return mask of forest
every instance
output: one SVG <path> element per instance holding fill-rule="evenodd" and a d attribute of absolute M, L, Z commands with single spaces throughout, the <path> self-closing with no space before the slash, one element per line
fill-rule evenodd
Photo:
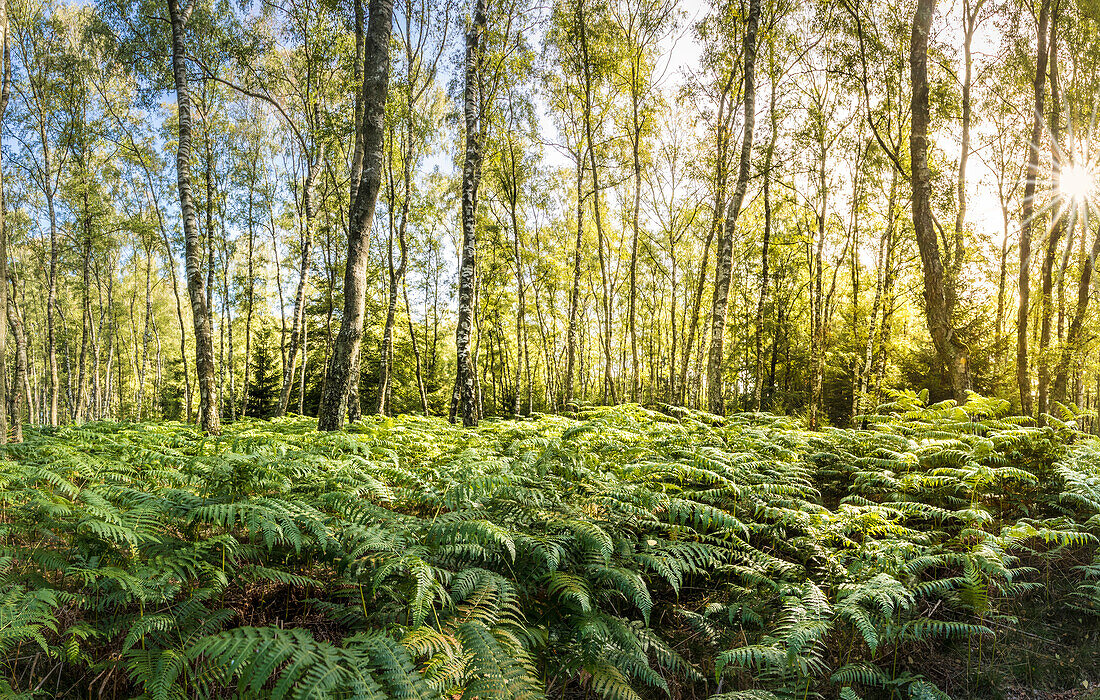
<path fill-rule="evenodd" d="M 1092 2 L 964 2 L 931 7 L 918 77 L 911 2 L 681 2 L 587 0 L 529 8 L 521 3 L 407 2 L 373 9 L 392 23 L 369 33 L 370 8 L 344 3 L 197 3 L 168 12 L 157 3 L 8 3 L 4 109 L 5 361 L 12 424 L 54 426 L 91 420 L 183 420 L 209 431 L 244 416 L 311 415 L 334 428 L 362 415 L 416 413 L 476 420 L 625 402 L 806 416 L 809 426 L 846 425 L 898 389 L 929 389 L 934 400 L 978 394 L 1008 399 L 1020 415 L 1042 416 L 1058 404 L 1096 413 L 1099 377 L 1091 302 L 1096 98 L 1097 8 Z M 910 153 L 910 139 L 924 132 L 927 153 Z"/>
<path fill-rule="evenodd" d="M 84 698 L 776 700 L 1100 699 L 1100 240 L 1100 1 L 1078 0 L 0 0 L 0 698 Z"/>

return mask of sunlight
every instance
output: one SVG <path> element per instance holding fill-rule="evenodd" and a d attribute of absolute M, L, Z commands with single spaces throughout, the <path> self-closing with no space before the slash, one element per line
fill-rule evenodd
<path fill-rule="evenodd" d="M 1093 169 L 1085 164 L 1072 164 L 1061 172 L 1061 188 L 1065 197 L 1076 202 L 1085 202 L 1097 192 L 1097 176 Z"/>

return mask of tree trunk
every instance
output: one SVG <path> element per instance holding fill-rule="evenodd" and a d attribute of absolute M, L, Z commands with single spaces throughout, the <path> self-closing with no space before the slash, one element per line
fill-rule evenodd
<path fill-rule="evenodd" d="M 688 334 L 683 350 L 680 374 L 679 401 L 681 405 L 687 405 L 688 393 L 687 374 L 692 363 L 691 356 L 698 328 L 709 257 L 709 251 L 717 232 L 721 238 L 722 216 L 725 200 L 727 177 L 728 128 L 733 112 L 732 108 L 726 111 L 733 78 L 732 73 L 730 78 L 724 85 L 720 96 L 716 124 L 716 163 L 712 217 L 705 242 L 694 295 L 694 302 L 691 306 L 691 321 L 688 327 Z"/>
<path fill-rule="evenodd" d="M 392 138 L 390 152 L 390 166 L 388 170 L 390 174 L 390 227 L 387 253 L 389 268 L 387 307 L 380 357 L 378 415 L 387 415 L 391 413 L 390 398 L 392 391 L 393 338 L 399 289 L 399 284 L 403 285 L 407 267 L 407 224 L 411 197 L 412 181 L 411 169 L 413 128 L 411 124 L 406 121 L 406 138 L 403 156 L 402 179 L 403 197 L 398 215 L 394 216 L 395 190 L 392 180 Z M 398 264 L 394 266 L 393 245 L 395 236 L 398 244 Z M 412 118 L 410 103 L 409 121 Z"/>
<path fill-rule="evenodd" d="M 332 331 L 335 308 L 335 292 L 337 260 L 338 256 L 334 250 L 333 239 L 330 226 L 326 226 L 327 235 L 323 249 L 324 261 L 326 272 L 326 280 L 325 291 L 326 307 L 324 331 L 324 339 L 323 367 L 327 367 L 331 354 L 334 336 Z M 325 379 L 322 375 L 321 394 L 324 395 Z M 341 208 L 341 222 L 343 218 Z"/>
<path fill-rule="evenodd" d="M 602 292 L 601 301 L 603 332 L 601 338 L 605 361 L 604 370 L 603 397 L 605 401 L 609 392 L 612 405 L 618 403 L 617 393 L 613 379 L 612 366 L 612 326 L 608 263 L 605 254 L 605 239 L 602 216 L 596 150 L 593 134 L 592 121 L 593 104 L 592 87 L 593 80 L 588 48 L 587 35 L 584 11 L 584 0 L 580 0 L 577 5 L 579 35 L 581 44 L 585 86 L 584 123 L 593 191 L 593 216 L 597 233 L 597 250 L 600 267 Z"/>
<path fill-rule="evenodd" d="M 637 265 L 640 224 L 642 167 L 641 160 L 641 143 L 643 124 L 641 113 L 639 80 L 640 66 L 636 56 L 631 57 L 631 91 L 632 123 L 631 139 L 634 189 L 631 222 L 632 232 L 629 277 L 630 291 L 628 318 L 632 362 L 631 379 L 631 401 L 638 402 L 639 378 L 639 361 L 636 323 Z"/>
<path fill-rule="evenodd" d="M 898 170 L 893 168 L 887 204 L 887 226 L 880 241 L 876 262 L 877 268 L 876 290 L 870 318 L 862 372 L 860 374 L 860 385 L 853 407 L 853 417 L 869 410 L 868 394 L 871 384 L 875 357 L 876 333 L 880 311 L 884 327 L 887 314 L 884 307 L 889 303 L 886 297 L 889 293 L 888 285 L 892 276 L 890 269 L 892 264 L 892 244 L 896 219 L 894 213 L 897 203 L 897 195 L 899 175 Z"/>
<path fill-rule="evenodd" d="M 17 442 L 22 442 L 23 403 L 30 398 L 28 379 L 28 357 L 27 338 L 23 321 L 15 301 L 14 286 L 14 278 L 12 278 L 13 293 L 7 296 L 7 321 L 11 328 L 15 341 L 16 350 L 15 355 L 15 371 L 12 388 L 9 394 L 8 408 L 10 413 L 13 430 L 12 441 Z"/>
<path fill-rule="evenodd" d="M 546 408 L 553 412 L 557 412 L 557 387 L 561 384 L 554 371 L 557 364 L 554 359 L 556 354 L 556 339 L 550 337 L 547 320 L 544 314 L 537 275 L 532 271 L 532 286 L 537 326 L 539 330 L 543 354 L 546 364 L 544 395 Z M 540 229 L 536 226 L 534 233 L 535 247 L 534 251 L 535 259 L 541 259 L 542 251 Z"/>
<path fill-rule="evenodd" d="M 302 358 L 300 370 L 298 405 L 298 415 L 304 415 L 304 407 L 308 362 L 308 323 L 304 316 L 301 328 L 301 346 Z M 230 334 L 230 357 L 232 357 L 232 337 Z"/>
<path fill-rule="evenodd" d="M 281 270 L 282 266 L 279 257 L 277 231 L 275 219 L 275 207 L 273 202 L 268 201 L 268 227 L 272 244 L 272 258 L 275 269 L 274 279 L 277 293 L 280 325 L 279 342 L 281 362 L 281 367 L 285 376 L 288 367 L 287 346 L 287 340 L 288 332 L 286 324 L 285 297 L 282 282 Z"/>
<path fill-rule="evenodd" d="M 295 368 L 304 330 L 305 316 L 305 292 L 309 274 L 310 255 L 313 233 L 315 214 L 312 198 L 312 193 L 317 175 L 315 154 L 307 154 L 307 173 L 303 184 L 302 199 L 304 216 L 299 265 L 299 277 L 295 293 L 290 341 L 287 358 L 283 368 L 283 382 L 276 416 L 285 415 L 295 380 Z"/>
<path fill-rule="evenodd" d="M 163 359 L 162 346 L 159 333 L 159 330 L 154 317 L 153 328 L 154 339 L 156 344 L 156 360 L 154 382 L 154 393 L 155 401 L 159 401 L 163 394 Z M 159 410 L 157 414 L 163 418 L 163 410 Z"/>
<path fill-rule="evenodd" d="M 360 347 L 364 324 L 369 235 L 382 177 L 384 110 L 389 81 L 389 53 L 393 0 L 370 0 L 366 33 L 363 39 L 363 80 L 359 100 L 361 104 L 361 120 L 357 123 L 355 145 L 351 168 L 351 193 L 348 216 L 348 252 L 345 271 L 344 292 L 344 311 L 340 329 L 327 367 L 325 385 L 319 408 L 318 428 L 322 430 L 336 430 L 343 427 L 351 387 L 358 384 L 358 374 Z M 361 24 L 357 24 L 357 33 L 362 32 Z"/>
<path fill-rule="evenodd" d="M 243 378 L 240 407 L 240 415 L 246 418 L 248 409 L 248 398 L 250 379 L 252 325 L 255 303 L 255 230 L 253 188 L 250 183 L 248 196 L 246 229 L 248 238 L 246 260 L 247 282 L 246 301 L 247 307 L 245 325 L 245 340 Z M 255 159 L 252 164 L 254 173 L 257 164 Z"/>
<path fill-rule="evenodd" d="M 816 215 L 817 230 L 815 251 L 812 258 L 808 259 L 811 275 L 811 295 L 810 314 L 811 318 L 810 349 L 811 376 L 810 381 L 810 400 L 808 408 L 808 421 L 810 430 L 818 430 L 820 423 L 820 417 L 825 357 L 825 336 L 826 314 L 823 279 L 824 271 L 824 246 L 826 231 L 826 219 L 828 212 L 828 187 L 826 181 L 826 165 L 827 151 L 822 132 L 821 159 L 818 169 L 819 186 L 821 195 L 821 209 Z"/>
<path fill-rule="evenodd" d="M 520 385 L 521 379 L 521 367 L 525 360 L 526 344 L 524 338 L 524 328 L 526 308 L 526 293 L 523 274 L 522 247 L 522 238 L 518 215 L 519 179 L 517 168 L 517 156 L 514 150 L 514 143 L 510 138 L 508 144 L 509 165 L 511 172 L 511 189 L 508 202 L 511 225 L 513 232 L 513 260 L 516 267 L 517 302 L 516 329 L 516 364 L 514 369 L 515 399 L 512 413 L 516 416 L 520 415 L 521 399 Z"/>
<path fill-rule="evenodd" d="M 692 306 L 691 320 L 688 330 L 688 335 L 684 345 L 680 371 L 680 404 L 687 405 L 687 376 L 689 367 L 691 363 L 691 354 L 694 347 L 700 319 L 703 293 L 705 287 L 710 250 L 715 235 L 722 225 L 717 213 L 714 221 L 709 229 L 705 242 L 694 294 L 694 302 Z M 702 339 L 700 339 L 700 351 L 702 347 Z"/>
<path fill-rule="evenodd" d="M 361 372 L 360 357 L 356 357 L 350 372 L 350 383 L 349 383 L 346 409 L 347 419 L 353 423 L 362 419 L 362 407 L 360 395 Z"/>
<path fill-rule="evenodd" d="M 1017 355 L 1016 364 L 1017 383 L 1020 394 L 1022 414 L 1032 415 L 1032 389 L 1029 369 L 1028 336 L 1031 243 L 1033 226 L 1035 194 L 1039 175 L 1039 149 L 1043 133 L 1045 89 L 1048 56 L 1047 35 L 1051 0 L 1042 0 L 1040 8 L 1037 37 L 1036 72 L 1033 80 L 1034 108 L 1026 179 L 1022 201 L 1018 285 Z"/>
<path fill-rule="evenodd" d="M 145 279 L 145 295 L 146 301 L 144 311 L 144 325 L 142 337 L 142 349 L 139 372 L 137 372 L 138 382 L 136 395 L 137 399 L 137 417 L 140 422 L 144 416 L 144 396 L 145 376 L 148 362 L 149 346 L 152 339 L 152 298 L 151 269 L 152 251 L 148 247 L 146 252 Z"/>
<path fill-rule="evenodd" d="M 206 243 L 205 252 L 207 262 L 205 287 L 206 295 L 206 304 L 212 329 L 214 318 L 215 264 L 215 231 L 214 224 L 216 161 L 211 146 L 211 126 L 204 118 L 202 134 L 203 140 L 205 198 L 203 202 L 205 218 Z M 216 391 L 215 402 L 219 416 L 223 405 L 224 375 L 224 321 L 219 326 L 219 344 L 217 357 L 214 361 L 219 376 L 215 386 Z M 204 81 L 201 96 L 200 111 L 208 115 L 210 108 L 209 84 Z"/>
<path fill-rule="evenodd" d="M 46 191 L 50 235 L 46 307 L 47 327 L 47 359 L 50 383 L 49 406 L 47 420 L 50 427 L 56 427 L 59 423 L 59 404 L 60 384 L 56 346 L 57 281 L 58 248 L 57 243 L 57 224 L 53 191 L 47 183 Z M 43 150 L 44 168 L 48 174 L 50 168 L 50 154 L 43 140 Z M 43 132 L 43 139 L 47 138 Z"/>
<path fill-rule="evenodd" d="M 12 441 L 22 442 L 22 427 L 19 412 L 22 376 L 25 376 L 26 354 L 26 338 L 22 338 L 23 375 L 19 373 L 19 355 L 20 341 L 17 335 L 17 367 L 13 385 L 9 388 L 7 372 L 7 323 L 0 322 L 0 444 L 7 443 L 9 436 L 7 407 L 10 403 L 15 409 L 10 412 L 13 428 Z M 3 175 L 3 155 L 0 151 L 0 309 L 7 313 L 12 301 L 8 295 L 8 242 L 6 218 L 5 181 Z M 0 81 L 0 132 L 2 128 L 10 95 L 11 79 L 11 68 L 9 42 L 9 25 L 6 0 L 0 0 L 0 39 L 3 43 L 3 72 Z"/>
<path fill-rule="evenodd" d="M 1000 254 L 997 301 L 997 313 L 995 335 L 995 366 L 1002 367 L 1004 348 L 1005 335 L 1004 331 L 1007 279 L 1008 244 L 1010 229 L 1010 214 L 1008 206 L 1003 194 L 1003 188 L 999 186 L 1003 225 L 1003 236 Z"/>
<path fill-rule="evenodd" d="M 567 330 L 566 369 L 564 388 L 563 405 L 567 406 L 574 400 L 575 369 L 577 357 L 578 317 L 580 298 L 581 264 L 583 229 L 583 163 L 584 157 L 581 144 L 578 142 L 576 156 L 576 187 L 577 191 L 574 259 Z"/>
<path fill-rule="evenodd" d="M 225 364 L 227 369 L 228 380 L 227 384 L 228 398 L 227 408 L 229 420 L 234 420 L 237 416 L 235 368 L 234 359 L 233 318 L 230 294 L 229 271 L 231 260 L 228 237 L 224 223 L 224 209 L 222 209 L 222 273 L 223 319 L 227 344 Z"/>
<path fill-rule="evenodd" d="M 187 72 L 184 31 L 194 4 L 181 8 L 177 0 L 168 0 L 168 4 L 172 34 L 172 55 L 174 79 L 177 96 L 178 118 L 177 181 L 184 231 L 188 289 L 193 313 L 196 344 L 196 361 L 200 399 L 200 426 L 208 434 L 220 434 L 220 419 L 216 398 L 215 373 L 211 323 L 203 275 L 201 251 L 202 243 L 193 201 L 190 164 L 192 134 L 189 78 Z"/>
<path fill-rule="evenodd" d="M 1075 311 L 1062 347 L 1055 375 L 1053 394 L 1055 400 L 1065 402 L 1067 397 L 1068 374 L 1071 365 L 1080 355 L 1082 330 L 1089 302 L 1091 284 L 1097 256 L 1100 255 L 1100 229 L 1097 230 L 1091 250 L 1083 259 L 1079 280 L 1077 301 Z"/>
<path fill-rule="evenodd" d="M 94 272 L 96 283 L 98 311 L 98 316 L 93 335 L 92 359 L 93 358 L 91 373 L 92 380 L 91 393 L 91 411 L 95 420 L 105 420 L 103 409 L 103 382 L 101 370 L 102 358 L 102 341 L 105 331 L 107 311 L 103 296 L 102 276 L 100 266 L 96 263 Z"/>
<path fill-rule="evenodd" d="M 764 230 L 761 251 L 761 269 L 755 321 L 754 411 L 760 411 L 762 407 L 764 314 L 769 278 L 769 253 L 772 223 L 772 215 L 770 191 L 771 173 L 775 147 L 778 135 L 778 115 L 776 111 L 777 93 L 777 85 L 773 75 L 772 80 L 769 110 L 771 133 L 765 156 L 763 192 L 764 206 Z"/>
<path fill-rule="evenodd" d="M 76 405 L 77 421 L 89 420 L 87 381 L 87 367 L 92 330 L 92 314 L 90 288 L 91 284 L 92 238 L 92 223 L 86 183 L 85 181 L 83 195 L 83 225 L 84 229 L 82 257 L 81 322 L 81 346 L 78 364 L 78 376 Z"/>
<path fill-rule="evenodd" d="M 107 278 L 107 299 L 109 336 L 105 372 L 104 403 L 104 414 L 110 416 L 110 404 L 113 393 L 112 388 L 113 376 L 112 369 L 115 365 L 118 344 L 117 339 L 117 323 L 113 312 L 114 306 L 114 264 L 108 265 Z M 118 385 L 121 386 L 121 379 L 119 379 Z M 28 388 L 28 397 L 31 394 Z"/>
<path fill-rule="evenodd" d="M 403 295 L 404 299 L 412 348 L 415 360 L 415 368 L 418 391 L 422 410 L 425 416 L 429 415 L 428 401 L 427 396 L 423 373 L 423 364 L 415 329 L 412 318 L 411 307 L 409 303 L 406 280 L 402 280 Z"/>
<path fill-rule="evenodd" d="M 746 193 L 750 172 L 755 120 L 755 76 L 756 38 L 761 8 L 761 0 L 750 0 L 743 46 L 744 58 L 743 78 L 744 128 L 737 183 L 726 211 L 724 232 L 720 238 L 716 262 L 715 288 L 713 298 L 711 341 L 707 364 L 708 394 L 708 407 L 711 412 L 720 415 L 725 414 L 723 381 L 725 329 L 733 262 L 733 246 L 737 222 Z"/>
<path fill-rule="evenodd" d="M 971 117 L 972 61 L 971 46 L 973 37 L 977 27 L 978 15 L 985 0 L 964 0 L 963 5 L 964 35 L 964 75 L 961 98 L 961 146 L 957 177 L 957 207 L 954 231 L 954 250 L 945 249 L 945 257 L 949 262 L 949 273 L 946 280 L 949 306 L 954 307 L 957 296 L 956 286 L 965 258 L 965 239 L 964 232 L 967 210 L 967 168 L 971 147 Z"/>
<path fill-rule="evenodd" d="M 953 324 L 953 295 L 947 288 L 955 283 L 945 279 L 945 270 L 931 210 L 931 175 L 928 164 L 930 108 L 927 68 L 929 32 L 937 0 L 919 0 L 913 21 L 910 56 L 912 95 L 911 105 L 912 121 L 910 144 L 913 224 L 922 262 L 926 321 L 949 389 L 956 401 L 964 402 L 970 385 L 968 348 L 958 336 Z"/>
<path fill-rule="evenodd" d="M 678 287 L 679 263 L 676 253 L 676 247 L 679 237 L 674 235 L 670 226 L 669 236 L 670 268 L 669 272 L 670 286 L 670 324 L 667 380 L 668 384 L 665 400 L 670 404 L 675 404 L 677 392 L 676 382 L 679 333 L 683 333 L 683 324 L 677 325 L 678 303 Z M 660 333 L 659 324 L 655 324 L 657 328 L 656 332 Z M 674 221 L 674 217 L 670 215 L 670 221 Z"/>
<path fill-rule="evenodd" d="M 1048 39 L 1048 73 L 1050 89 L 1051 107 L 1049 118 L 1049 130 L 1052 172 L 1052 190 L 1051 221 L 1044 251 L 1041 270 L 1041 284 L 1040 335 L 1038 353 L 1038 385 L 1036 410 L 1040 420 L 1049 410 L 1049 402 L 1052 325 L 1054 294 L 1054 264 L 1060 242 L 1066 231 L 1067 205 L 1061 194 L 1062 149 L 1061 136 L 1061 103 L 1058 79 L 1057 36 L 1060 2 L 1055 2 L 1052 8 Z M 1060 312 L 1059 319 L 1059 337 L 1061 336 L 1063 316 Z M 1066 244 L 1067 262 L 1071 244 Z"/>
<path fill-rule="evenodd" d="M 482 41 L 487 21 L 487 0 L 477 0 L 472 25 L 466 35 L 464 105 L 465 137 L 465 150 L 462 185 L 462 252 L 459 273 L 458 318 L 456 333 L 457 368 L 455 389 L 464 427 L 476 426 L 480 417 L 476 360 L 471 353 L 471 333 L 476 302 L 475 296 L 477 239 L 476 232 L 477 197 L 481 177 L 485 103 L 481 72 L 484 52 Z"/>
<path fill-rule="evenodd" d="M 882 321 L 880 325 L 879 340 L 874 361 L 872 375 L 868 383 L 868 388 L 871 398 L 871 405 L 876 407 L 882 396 L 882 383 L 885 376 L 888 356 L 887 350 L 891 331 L 891 321 L 894 309 L 894 303 L 893 290 L 896 277 L 895 262 L 895 251 L 898 240 L 898 233 L 895 225 L 887 242 L 883 289 L 883 306 Z"/>

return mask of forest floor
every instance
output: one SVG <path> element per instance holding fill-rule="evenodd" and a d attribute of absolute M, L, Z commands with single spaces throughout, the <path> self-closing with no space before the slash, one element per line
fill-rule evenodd
<path fill-rule="evenodd" d="M 995 638 L 972 644 L 957 644 L 920 659 L 917 665 L 923 674 L 942 688 L 950 689 L 953 697 L 1004 700 L 1100 700 L 1100 626 L 1095 619 L 1065 606 L 1074 591 L 1073 571 L 1064 569 L 1051 572 L 1064 578 L 1051 584 L 1049 595 L 1041 594 L 1004 604 L 1015 619 L 1002 622 L 985 621 L 996 634 Z"/>
<path fill-rule="evenodd" d="M 796 419 L 756 413 L 722 418 L 676 408 L 589 408 L 570 417 L 537 416 L 464 430 L 430 417 L 371 418 L 338 433 L 318 434 L 311 419 L 237 420 L 215 439 L 183 424 L 97 424 L 27 431 L 26 443 L 7 447 L 0 474 L 0 697 L 209 697 L 489 697 L 739 699 L 806 698 L 1100 698 L 1100 443 L 1076 431 L 1069 413 L 1038 427 L 1008 415 L 1005 402 L 975 397 L 963 407 L 926 404 L 910 392 L 866 417 L 859 428 L 807 432 Z"/>

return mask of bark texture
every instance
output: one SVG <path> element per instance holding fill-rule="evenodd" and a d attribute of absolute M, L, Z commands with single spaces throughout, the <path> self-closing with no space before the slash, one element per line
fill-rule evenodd
<path fill-rule="evenodd" d="M 743 78 L 744 129 L 737 182 L 726 211 L 724 231 L 720 237 L 717 255 L 712 317 L 711 340 L 707 366 L 708 390 L 708 408 L 713 413 L 721 415 L 725 411 L 723 377 L 724 355 L 724 340 L 733 262 L 733 247 L 737 221 L 746 194 L 750 171 L 750 162 L 753 144 L 755 117 L 755 63 L 757 44 L 757 32 L 761 10 L 761 0 L 750 0 L 743 46 L 744 59 Z"/>
<path fill-rule="evenodd" d="M 0 39 L 3 43 L 3 75 L 0 84 L 0 131 L 2 131 L 3 121 L 10 96 L 11 80 L 11 68 L 9 44 L 9 25 L 6 0 L 0 0 Z M 6 313 L 8 305 L 7 280 L 7 267 L 8 250 L 2 153 L 0 153 L 0 308 Z M 7 323 L 0 321 L 0 444 L 7 443 L 9 438 L 7 405 L 9 392 L 7 365 Z M 14 441 L 22 441 L 21 425 L 17 416 L 13 411 L 12 416 L 15 426 Z M 19 387 L 17 383 L 10 391 L 15 394 L 18 403 Z M 23 354 L 25 363 L 26 350 L 24 341 Z"/>
<path fill-rule="evenodd" d="M 192 142 L 190 87 L 187 69 L 186 46 L 184 34 L 194 3 L 181 7 L 178 0 L 168 0 L 169 15 L 172 32 L 172 65 L 177 97 L 178 119 L 177 181 L 185 238 L 186 272 L 188 290 L 191 302 L 196 344 L 196 365 L 198 378 L 200 427 L 209 434 L 220 434 L 220 417 L 217 403 L 212 330 L 202 263 L 202 235 L 199 230 L 193 198 L 190 163 Z"/>
<path fill-rule="evenodd" d="M 483 138 L 484 96 L 481 84 L 481 65 L 484 52 L 482 41 L 487 21 L 487 0 L 476 0 L 473 22 L 466 36 L 464 106 L 465 136 L 465 150 L 462 185 L 462 220 L 463 238 L 459 280 L 458 319 L 456 331 L 457 369 L 454 395 L 457 400 L 457 412 L 461 414 L 463 425 L 467 427 L 476 426 L 480 416 L 479 408 L 477 371 L 471 345 L 471 339 L 476 300 L 476 264 L 477 242 L 476 221 L 478 189 L 481 178 L 483 154 Z M 452 421 L 456 418 L 452 410 Z"/>
<path fill-rule="evenodd" d="M 343 428 L 351 387 L 358 384 L 359 354 L 364 325 L 368 239 L 382 179 L 385 100 L 389 82 L 389 54 L 393 0 L 370 0 L 366 32 L 363 38 L 363 79 L 359 101 L 359 121 L 356 127 L 356 139 L 351 168 L 351 193 L 348 222 L 348 251 L 344 279 L 344 304 L 342 321 L 329 361 L 319 409 L 318 427 L 322 430 L 335 430 Z"/>
<path fill-rule="evenodd" d="M 302 186 L 303 226 L 299 264 L 299 276 L 295 294 L 293 316 L 287 362 L 283 366 L 283 381 L 276 415 L 281 416 L 286 414 L 294 383 L 297 356 L 304 342 L 305 326 L 305 296 L 309 273 L 315 216 L 312 194 L 317 176 L 316 156 L 312 153 L 307 156 L 307 173 Z"/>
<path fill-rule="evenodd" d="M 1028 347 L 1028 325 L 1030 306 L 1030 265 L 1035 195 L 1039 173 L 1039 145 L 1042 138 L 1044 117 L 1045 87 L 1048 55 L 1047 35 L 1050 13 L 1050 0 L 1042 0 L 1039 16 L 1037 39 L 1036 72 L 1033 80 L 1034 108 L 1027 169 L 1022 203 L 1019 257 L 1017 339 L 1016 373 L 1022 413 L 1030 416 L 1033 410 Z"/>
<path fill-rule="evenodd" d="M 940 249 L 931 207 L 931 175 L 928 164 L 930 108 L 928 74 L 928 38 L 937 0 L 919 0 L 913 21 L 910 50 L 910 63 L 912 94 L 911 106 L 912 120 L 910 143 L 913 224 L 922 263 L 926 320 L 944 377 L 953 396 L 960 402 L 965 401 L 970 382 L 968 349 L 954 328 L 954 296 Z"/>

